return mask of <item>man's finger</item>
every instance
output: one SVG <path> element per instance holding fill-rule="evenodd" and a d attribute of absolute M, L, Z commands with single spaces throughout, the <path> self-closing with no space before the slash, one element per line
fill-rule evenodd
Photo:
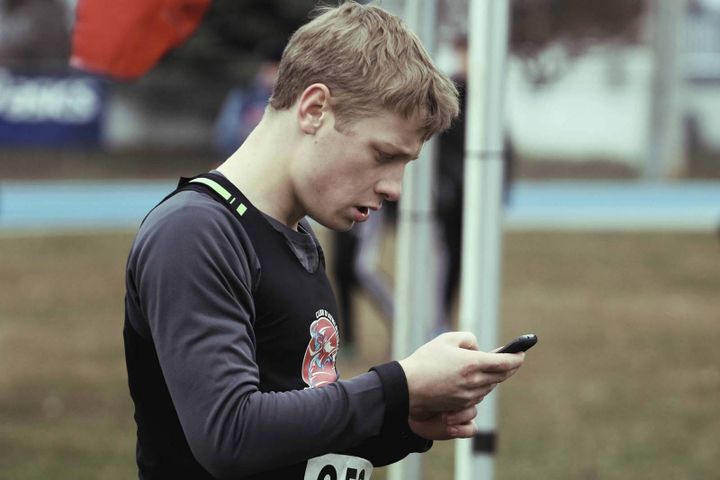
<path fill-rule="evenodd" d="M 471 438 L 475 435 L 477 430 L 473 422 L 469 422 L 461 425 L 447 426 L 447 433 L 449 437 L 456 438 Z"/>
<path fill-rule="evenodd" d="M 446 337 L 454 344 L 461 348 L 469 350 L 478 350 L 477 338 L 473 333 L 469 332 L 448 332 L 442 335 L 446 336 Z"/>
<path fill-rule="evenodd" d="M 466 408 L 459 411 L 444 413 L 443 418 L 444 423 L 449 426 L 456 425 L 461 425 L 469 422 L 474 419 L 477 415 L 477 410 L 474 404 L 472 407 Z"/>
<path fill-rule="evenodd" d="M 478 359 L 478 365 L 483 372 L 494 373 L 502 373 L 518 369 L 522 364 L 524 360 L 525 354 L 524 352 L 508 354 L 509 353 L 493 353 L 477 352 L 477 354 L 483 354 L 481 358 Z"/>
<path fill-rule="evenodd" d="M 501 383 L 509 377 L 508 372 L 492 373 L 480 372 L 473 376 L 472 378 L 468 379 L 468 383 L 466 384 L 466 388 L 472 390 L 478 389 L 490 385 Z"/>

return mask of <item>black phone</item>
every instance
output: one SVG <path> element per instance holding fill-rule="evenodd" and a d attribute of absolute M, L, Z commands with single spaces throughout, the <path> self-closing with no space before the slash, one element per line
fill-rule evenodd
<path fill-rule="evenodd" d="M 515 353 L 522 352 L 526 351 L 537 343 L 538 339 L 535 334 L 526 334 L 518 337 L 507 344 L 497 351 L 497 353 Z"/>

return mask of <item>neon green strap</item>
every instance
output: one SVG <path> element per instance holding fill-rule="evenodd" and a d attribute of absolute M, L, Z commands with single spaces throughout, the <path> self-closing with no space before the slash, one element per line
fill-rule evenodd
<path fill-rule="evenodd" d="M 190 180 L 190 183 L 198 183 L 203 184 L 211 188 L 232 206 L 236 199 L 232 197 L 231 193 L 218 183 L 213 180 L 206 178 L 201 177 Z M 247 210 L 247 207 L 241 202 L 236 209 L 236 210 L 241 217 Z"/>

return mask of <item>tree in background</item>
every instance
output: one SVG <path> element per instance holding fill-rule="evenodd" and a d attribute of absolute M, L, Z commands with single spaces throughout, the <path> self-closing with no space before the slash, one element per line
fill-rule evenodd
<path fill-rule="evenodd" d="M 551 81 L 561 73 L 553 59 L 543 54 L 559 46 L 567 59 L 577 57 L 593 45 L 606 42 L 633 44 L 641 42 L 644 16 L 648 0 L 512 0 L 511 52 L 526 64 L 528 76 L 537 84 Z M 248 81 L 260 60 L 255 47 L 266 39 L 287 39 L 308 16 L 318 0 L 216 0 L 198 30 L 185 45 L 171 53 L 157 69 L 165 74 L 181 73 L 193 76 L 231 77 L 237 80 Z M 456 16 L 461 28 L 466 28 L 462 23 L 467 16 L 467 0 L 443 0 L 439 14 Z"/>
<path fill-rule="evenodd" d="M 525 66 L 525 72 L 534 84 L 539 85 L 551 82 L 560 76 L 570 61 L 583 53 L 589 48 L 600 43 L 612 43 L 626 45 L 638 44 L 642 41 L 644 20 L 649 0 L 512 0 L 512 20 L 510 38 L 510 47 L 512 54 L 522 60 Z M 563 57 L 559 59 L 557 55 L 545 55 L 553 51 Z"/>
<path fill-rule="evenodd" d="M 285 41 L 301 25 L 306 21 L 310 13 L 317 3 L 317 0 L 215 0 L 196 32 L 185 45 L 171 52 L 165 60 L 157 66 L 158 75 L 180 75 L 197 80 L 222 78 L 232 82 L 249 82 L 263 58 L 263 50 L 261 46 L 271 42 Z"/>
<path fill-rule="evenodd" d="M 64 3 L 57 0 L 0 0 L 0 67 L 18 68 L 23 69 L 52 67 L 67 61 L 69 50 L 69 31 L 66 20 L 67 10 Z"/>

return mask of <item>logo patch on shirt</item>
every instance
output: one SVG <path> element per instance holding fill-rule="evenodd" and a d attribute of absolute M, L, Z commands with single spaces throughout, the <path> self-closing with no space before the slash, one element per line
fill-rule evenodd
<path fill-rule="evenodd" d="M 311 388 L 320 387 L 336 381 L 338 377 L 336 366 L 336 358 L 339 342 L 337 326 L 331 314 L 322 308 L 316 312 L 316 320 L 310 325 L 310 340 L 304 356 L 302 367 L 302 377 L 305 383 Z"/>

